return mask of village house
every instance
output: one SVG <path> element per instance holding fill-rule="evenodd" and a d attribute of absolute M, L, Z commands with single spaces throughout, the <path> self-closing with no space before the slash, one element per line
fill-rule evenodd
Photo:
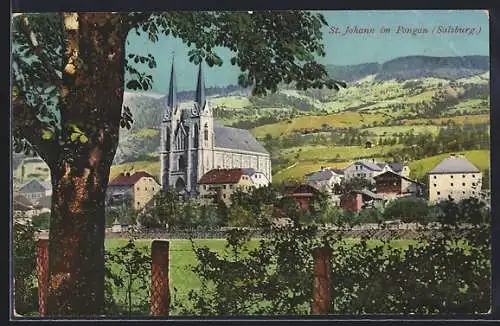
<path fill-rule="evenodd" d="M 444 159 L 430 171 L 428 173 L 428 201 L 435 202 L 452 198 L 457 201 L 473 197 L 478 198 L 481 196 L 482 181 L 482 172 L 464 157 L 456 154 Z"/>
<path fill-rule="evenodd" d="M 335 206 L 340 206 L 340 196 L 335 194 L 333 190 L 335 185 L 339 185 L 344 178 L 344 171 L 340 169 L 330 168 L 322 168 L 321 170 L 307 175 L 307 184 L 313 187 L 318 190 L 326 193 L 329 195 L 331 204 Z"/>
<path fill-rule="evenodd" d="M 324 191 L 330 193 L 333 191 L 333 185 L 340 184 L 344 177 L 344 171 L 340 169 L 330 168 L 322 168 L 321 170 L 307 175 L 307 184 L 317 189 L 317 190 Z"/>
<path fill-rule="evenodd" d="M 399 197 L 408 196 L 422 196 L 424 191 L 424 185 L 419 182 L 406 177 L 392 171 L 388 171 L 374 177 L 375 181 L 375 185 L 376 193 L 382 196 L 387 199 L 391 199 Z"/>
<path fill-rule="evenodd" d="M 307 184 L 301 184 L 299 185 L 294 185 L 286 186 L 284 190 L 284 197 L 290 197 L 294 199 L 297 204 L 298 208 L 306 210 L 310 209 L 311 200 L 319 194 L 319 190 Z"/>
<path fill-rule="evenodd" d="M 255 187 L 256 188 L 264 187 L 268 186 L 270 182 L 269 180 L 263 172 L 257 171 L 255 169 L 251 168 L 244 168 L 244 173 L 249 176 L 251 180 Z"/>
<path fill-rule="evenodd" d="M 353 190 L 345 194 L 340 197 L 341 206 L 344 210 L 352 212 L 358 212 L 365 208 L 372 207 L 376 201 L 382 201 L 385 199 L 381 195 L 366 189 L 360 190 Z"/>
<path fill-rule="evenodd" d="M 47 204 L 46 198 L 51 198 L 49 197 L 42 197 L 43 201 L 41 202 L 38 201 L 34 203 L 22 195 L 18 194 L 13 197 L 13 213 L 14 218 L 31 218 L 35 216 L 39 215 L 43 213 L 50 213 L 50 200 Z"/>
<path fill-rule="evenodd" d="M 350 180 L 354 178 L 363 178 L 375 183 L 374 177 L 380 174 L 384 173 L 388 171 L 392 171 L 397 173 L 408 177 L 410 172 L 409 167 L 401 163 L 387 163 L 383 162 L 379 163 L 375 162 L 375 160 L 361 160 L 353 162 L 344 169 L 344 177 L 346 181 Z"/>
<path fill-rule="evenodd" d="M 28 181 L 19 187 L 17 192 L 32 202 L 38 201 L 44 197 L 52 196 L 52 186 L 50 182 L 41 181 L 35 179 Z"/>
<path fill-rule="evenodd" d="M 128 173 L 122 173 L 113 179 L 108 185 L 106 196 L 106 202 L 108 206 L 113 207 L 126 205 L 136 210 L 143 208 L 160 190 L 160 186 L 153 176 L 148 173 L 143 171 L 139 171 L 132 174 Z"/>
<path fill-rule="evenodd" d="M 232 169 L 213 169 L 204 174 L 198 182 L 199 196 L 202 202 L 209 203 L 220 201 L 224 202 L 227 206 L 231 206 L 231 196 L 236 190 L 245 191 L 249 191 L 256 186 L 255 185 L 251 177 L 254 173 L 248 169 L 238 168 Z"/>

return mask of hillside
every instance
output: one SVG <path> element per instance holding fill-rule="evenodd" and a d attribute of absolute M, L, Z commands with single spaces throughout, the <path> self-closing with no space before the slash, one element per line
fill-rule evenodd
<path fill-rule="evenodd" d="M 422 56 L 408 56 L 394 59 L 381 64 L 375 63 L 369 63 L 356 65 L 342 66 L 337 66 L 331 65 L 327 66 L 327 70 L 332 77 L 349 82 L 357 81 L 373 74 L 376 80 L 384 81 L 393 79 L 400 80 L 407 80 L 420 78 L 433 77 L 450 80 L 454 80 L 466 77 L 470 77 L 476 75 L 489 71 L 489 58 L 485 56 L 442 57 Z"/>

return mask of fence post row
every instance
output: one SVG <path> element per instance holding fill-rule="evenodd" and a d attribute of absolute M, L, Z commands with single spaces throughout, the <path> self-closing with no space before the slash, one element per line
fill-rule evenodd
<path fill-rule="evenodd" d="M 36 243 L 36 266 L 38 285 L 38 290 L 39 312 L 40 316 L 42 317 L 46 316 L 47 310 L 47 296 L 49 279 L 48 270 L 49 266 L 48 261 L 49 247 L 48 249 L 49 240 L 45 238 L 39 238 Z"/>
<path fill-rule="evenodd" d="M 314 265 L 313 286 L 313 291 L 312 314 L 328 314 L 331 308 L 332 292 L 331 262 L 332 251 L 331 247 L 320 247 L 313 250 Z"/>
<path fill-rule="evenodd" d="M 151 295 L 151 316 L 168 316 L 169 310 L 169 246 L 169 242 L 165 240 L 154 240 L 152 243 L 152 272 Z"/>

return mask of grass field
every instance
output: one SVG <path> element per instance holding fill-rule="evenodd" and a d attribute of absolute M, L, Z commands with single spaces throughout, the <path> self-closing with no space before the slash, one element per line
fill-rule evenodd
<path fill-rule="evenodd" d="M 247 97 L 239 96 L 225 96 L 227 97 L 211 98 L 210 101 L 214 106 L 221 106 L 226 108 L 230 108 L 239 109 L 251 106 L 252 104 L 248 98 Z"/>
<path fill-rule="evenodd" d="M 317 171 L 321 169 L 321 167 L 341 168 L 345 168 L 350 162 L 335 162 L 335 163 L 324 161 L 302 161 L 290 168 L 284 169 L 273 175 L 272 183 L 278 183 L 283 182 L 290 179 L 297 180 L 304 180 L 305 174 Z"/>
<path fill-rule="evenodd" d="M 159 160 L 154 161 L 140 161 L 130 162 L 111 166 L 110 176 L 109 179 L 111 180 L 115 177 L 122 172 L 132 171 L 145 171 L 158 178 L 160 173 L 160 164 Z"/>
<path fill-rule="evenodd" d="M 316 160 L 327 160 L 339 158 L 343 161 L 348 161 L 353 159 L 375 155 L 379 155 L 382 156 L 392 150 L 403 146 L 402 145 L 388 146 L 375 146 L 371 148 L 366 148 L 363 146 L 324 146 L 318 145 L 316 146 L 305 146 L 289 148 L 282 150 L 280 154 L 281 157 L 291 160 L 307 161 Z M 295 158 L 298 153 L 299 157 Z"/>
<path fill-rule="evenodd" d="M 398 133 L 406 133 L 412 130 L 415 134 L 426 133 L 432 133 L 433 135 L 437 135 L 441 127 L 433 125 L 403 125 L 401 126 L 375 127 L 362 129 L 361 131 L 367 131 L 375 134 L 378 136 L 387 136 L 392 135 Z"/>
<path fill-rule="evenodd" d="M 425 176 L 425 174 L 435 167 L 439 162 L 450 155 L 448 154 L 442 154 L 438 155 L 415 161 L 410 164 L 410 173 L 413 178 L 419 178 Z M 455 154 L 462 154 L 474 165 L 482 171 L 486 169 L 490 168 L 490 150 L 475 150 L 473 151 L 466 151 Z"/>
<path fill-rule="evenodd" d="M 445 123 L 451 120 L 457 124 L 490 124 L 490 114 L 480 114 L 478 115 L 466 115 L 449 117 L 435 118 L 427 118 L 413 119 L 403 120 L 404 124 L 409 125 L 418 125 L 427 124 L 431 121 L 436 124 L 440 124 Z"/>
<path fill-rule="evenodd" d="M 284 121 L 277 123 L 262 126 L 252 129 L 251 131 L 257 138 L 262 138 L 269 134 L 274 137 L 284 135 L 300 129 L 310 129 L 319 128 L 324 125 L 327 125 L 336 128 L 343 128 L 360 126 L 363 124 L 370 124 L 376 121 L 380 122 L 385 120 L 384 115 L 378 114 L 362 114 L 355 112 L 344 112 L 318 116 L 304 116 L 293 119 L 288 124 L 288 121 Z"/>

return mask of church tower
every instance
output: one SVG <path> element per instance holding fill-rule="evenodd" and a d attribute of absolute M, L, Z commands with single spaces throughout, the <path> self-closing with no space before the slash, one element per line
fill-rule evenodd
<path fill-rule="evenodd" d="M 160 174 L 162 189 L 167 190 L 171 180 L 172 163 L 173 133 L 173 124 L 172 122 L 174 113 L 178 110 L 176 77 L 174 67 L 174 61 L 172 61 L 169 90 L 167 99 L 166 108 L 162 122 L 161 127 L 160 157 Z"/>
<path fill-rule="evenodd" d="M 197 180 L 207 172 L 214 168 L 214 121 L 211 107 L 206 98 L 205 91 L 205 82 L 203 73 L 202 64 L 200 63 L 199 67 L 197 84 L 195 100 L 195 104 L 198 108 L 199 116 L 197 120 L 200 132 L 197 153 L 198 160 L 197 171 Z"/>

